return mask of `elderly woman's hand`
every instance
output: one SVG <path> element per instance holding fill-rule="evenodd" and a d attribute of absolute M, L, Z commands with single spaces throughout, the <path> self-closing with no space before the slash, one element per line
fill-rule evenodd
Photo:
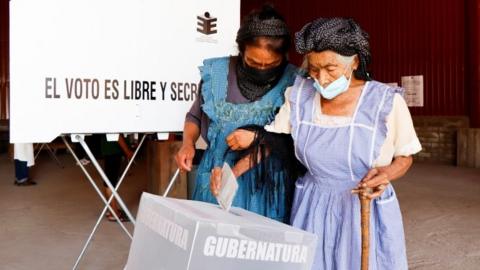
<path fill-rule="evenodd" d="M 390 182 L 403 176 L 408 170 L 411 167 L 413 159 L 411 156 L 399 156 L 394 158 L 393 162 L 387 166 L 371 169 L 361 181 L 356 189 L 351 192 L 356 193 L 361 193 L 363 188 L 369 188 L 373 189 L 373 193 L 367 196 L 367 197 L 371 199 L 379 197 L 390 183 Z"/>
<path fill-rule="evenodd" d="M 375 168 L 370 170 L 367 174 L 360 182 L 357 187 L 358 188 L 352 191 L 355 193 L 359 193 L 363 189 L 370 188 L 374 191 L 370 194 L 366 194 L 367 198 L 372 199 L 379 197 L 390 183 L 388 176 L 385 172 L 383 172 Z"/>
<path fill-rule="evenodd" d="M 255 138 L 255 132 L 246 130 L 244 129 L 238 129 L 234 131 L 226 138 L 226 139 L 228 146 L 233 150 L 242 150 L 247 149 L 251 145 Z"/>

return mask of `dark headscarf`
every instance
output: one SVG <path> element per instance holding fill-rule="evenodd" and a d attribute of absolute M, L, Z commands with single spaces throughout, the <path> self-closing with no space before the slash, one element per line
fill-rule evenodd
<path fill-rule="evenodd" d="M 371 58 L 370 49 L 368 40 L 369 36 L 353 19 L 337 18 L 319 18 L 310 23 L 306 24 L 300 31 L 295 34 L 295 44 L 297 52 L 301 54 L 305 54 L 312 51 L 318 52 L 330 50 L 344 56 L 349 56 L 358 55 L 359 61 L 359 67 L 354 73 L 356 78 L 364 80 L 371 80 L 367 70 L 367 66 L 370 62 Z"/>
<path fill-rule="evenodd" d="M 261 11 L 254 12 L 247 16 L 244 20 L 237 33 L 236 42 L 240 44 L 245 41 L 257 37 L 289 37 L 289 33 L 288 28 L 283 18 L 277 13 L 273 7 L 267 5 L 262 8 Z"/>

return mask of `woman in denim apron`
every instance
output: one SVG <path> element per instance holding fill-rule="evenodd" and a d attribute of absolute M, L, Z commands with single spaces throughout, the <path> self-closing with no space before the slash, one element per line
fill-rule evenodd
<path fill-rule="evenodd" d="M 202 82 L 201 93 L 187 115 L 184 131 L 184 142 L 176 157 L 177 164 L 182 170 L 190 171 L 194 152 L 193 145 L 200 135 L 208 144 L 198 166 L 193 195 L 194 200 L 217 203 L 214 195 L 219 191 L 210 181 L 219 181 L 223 164 L 227 163 L 231 166 L 239 186 L 232 205 L 243 208 L 282 222 L 288 222 L 291 204 L 288 200 L 288 193 L 293 193 L 293 183 L 295 178 L 289 177 L 284 160 L 274 155 L 264 156 L 261 163 L 252 162 L 251 156 L 256 157 L 259 152 L 257 147 L 242 151 L 231 147 L 236 138 L 235 130 L 240 128 L 247 129 L 254 126 L 263 126 L 271 122 L 284 102 L 284 93 L 286 88 L 292 85 L 297 69 L 288 63 L 286 57 L 290 41 L 288 30 L 283 18 L 271 7 L 266 6 L 262 10 L 251 14 L 245 18 L 237 34 L 237 41 L 240 54 L 236 56 L 207 59 L 200 68 Z"/>

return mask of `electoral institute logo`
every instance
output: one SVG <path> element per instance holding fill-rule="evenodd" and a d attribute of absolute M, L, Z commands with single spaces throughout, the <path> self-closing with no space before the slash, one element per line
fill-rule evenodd
<path fill-rule="evenodd" d="M 195 39 L 199 42 L 217 43 L 218 41 L 212 37 L 215 34 L 217 34 L 217 18 L 212 16 L 209 12 L 205 12 L 202 16 L 197 16 L 197 27 L 196 31 L 202 35 L 196 38 L 198 39 Z"/>

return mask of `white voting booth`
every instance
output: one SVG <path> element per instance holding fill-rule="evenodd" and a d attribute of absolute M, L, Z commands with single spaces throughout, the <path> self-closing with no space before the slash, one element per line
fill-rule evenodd
<path fill-rule="evenodd" d="M 182 130 L 185 114 L 198 94 L 200 78 L 198 68 L 205 58 L 237 54 L 235 37 L 240 21 L 240 0 L 147 0 L 139 1 L 117 0 L 12 0 L 10 4 L 10 104 L 11 113 L 10 130 L 10 143 L 48 143 L 60 135 L 78 163 L 78 159 L 66 138 L 80 143 L 107 185 L 113 192 L 113 196 L 105 198 L 84 166 L 80 167 L 105 205 L 73 268 L 77 267 L 111 202 L 115 198 L 134 225 L 136 221 L 117 192 L 134 159 L 131 158 L 116 187 L 112 186 L 84 140 L 84 134 L 105 133 L 112 140 L 118 140 L 118 133 L 156 133 L 160 135 Z M 131 234 L 114 213 L 117 222 L 131 239 Z M 134 158 L 144 141 L 144 136 L 134 154 Z"/>
<path fill-rule="evenodd" d="M 161 0 L 130 1 L 126 0 L 12 0 L 10 4 L 10 36 L 11 141 L 15 143 L 48 142 L 62 134 L 170 132 L 182 130 L 185 114 L 198 93 L 198 86 L 200 79 L 198 68 L 205 58 L 236 54 L 235 35 L 240 23 L 240 0 Z"/>
<path fill-rule="evenodd" d="M 310 270 L 316 250 L 316 236 L 312 234 L 239 208 L 233 208 L 228 212 L 215 205 L 202 202 L 165 198 L 150 194 L 144 193 L 142 197 L 135 227 L 134 236 L 127 264 L 125 270 L 141 270 L 202 270 L 206 269 L 213 270 L 235 269 L 262 270 L 270 269 L 285 270 Z"/>

